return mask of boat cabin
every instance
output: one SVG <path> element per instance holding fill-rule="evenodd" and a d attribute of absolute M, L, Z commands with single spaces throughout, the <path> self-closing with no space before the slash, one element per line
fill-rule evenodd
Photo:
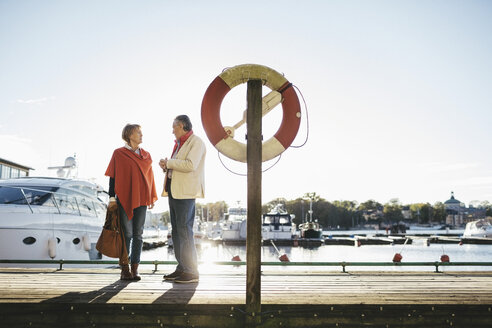
<path fill-rule="evenodd" d="M 278 213 L 271 213 L 263 214 L 262 221 L 262 236 L 263 240 L 291 239 L 295 230 L 295 226 L 292 221 L 293 215 L 286 213 Z"/>

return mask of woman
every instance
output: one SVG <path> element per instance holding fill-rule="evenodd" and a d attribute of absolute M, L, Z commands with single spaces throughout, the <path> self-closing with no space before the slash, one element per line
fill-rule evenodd
<path fill-rule="evenodd" d="M 120 258 L 121 274 L 121 280 L 139 280 L 142 278 L 138 274 L 138 268 L 143 242 L 142 238 L 147 208 L 152 209 L 157 198 L 152 167 L 152 160 L 150 154 L 138 146 L 142 143 L 142 136 L 141 127 L 136 124 L 127 124 L 122 131 L 122 137 L 125 142 L 125 146 L 115 150 L 107 169 L 105 175 L 110 177 L 109 189 L 110 201 L 107 209 L 118 207 L 125 240 L 129 258 Z M 131 262 L 131 273 L 130 270 L 128 260 Z"/>

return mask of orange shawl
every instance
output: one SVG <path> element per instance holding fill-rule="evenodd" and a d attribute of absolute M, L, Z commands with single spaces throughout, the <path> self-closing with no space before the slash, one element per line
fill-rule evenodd
<path fill-rule="evenodd" d="M 105 175 L 115 179 L 115 193 L 130 221 L 133 216 L 133 209 L 142 206 L 147 206 L 152 204 L 158 199 L 156 192 L 152 167 L 152 160 L 150 154 L 140 147 L 140 155 L 124 147 L 115 150 L 107 169 Z"/>

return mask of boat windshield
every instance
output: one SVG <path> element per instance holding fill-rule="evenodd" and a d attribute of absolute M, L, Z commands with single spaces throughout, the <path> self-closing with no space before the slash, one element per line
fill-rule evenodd
<path fill-rule="evenodd" d="M 229 208 L 229 210 L 227 214 L 226 215 L 226 220 L 233 222 L 239 221 L 237 222 L 239 222 L 247 218 L 247 209 L 245 208 Z"/>
<path fill-rule="evenodd" d="M 75 184 L 68 185 L 64 185 L 64 187 L 78 191 L 90 195 L 94 197 L 97 197 L 98 193 L 97 189 L 94 187 L 86 185 L 74 183 Z"/>
<path fill-rule="evenodd" d="M 248 215 L 247 214 L 247 209 L 245 208 L 229 208 L 229 212 L 228 210 L 229 215 L 244 216 Z"/>
<path fill-rule="evenodd" d="M 29 188 L 22 186 L 0 186 L 0 204 L 13 205 L 19 205 L 38 206 L 55 208 L 55 213 L 64 214 L 70 214 L 88 216 L 93 216 L 104 215 L 106 211 L 105 205 L 98 199 L 89 197 L 77 191 L 58 187 L 44 186 L 29 186 Z"/>
<path fill-rule="evenodd" d="M 263 224 L 269 225 L 270 224 L 278 224 L 283 225 L 290 224 L 290 218 L 289 216 L 273 215 L 265 215 L 263 218 Z"/>
<path fill-rule="evenodd" d="M 490 226 L 491 226 L 490 222 L 484 220 L 480 220 L 475 223 L 476 228 L 482 228 L 484 229 Z"/>
<path fill-rule="evenodd" d="M 0 186 L 0 204 L 28 205 L 28 203 L 31 205 L 43 205 L 54 206 L 51 199 L 51 193 L 57 191 L 60 187 L 49 187 L 43 186 L 35 187 L 31 187 L 27 189 L 16 187 L 12 187 Z"/>

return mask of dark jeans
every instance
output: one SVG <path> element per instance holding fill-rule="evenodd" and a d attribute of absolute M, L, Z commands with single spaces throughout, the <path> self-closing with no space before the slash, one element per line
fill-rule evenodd
<path fill-rule="evenodd" d="M 195 199 L 174 199 L 169 187 L 168 195 L 169 199 L 170 217 L 171 221 L 173 246 L 176 259 L 178 263 L 176 270 L 193 274 L 198 274 L 197 261 L 197 254 L 194 242 L 193 228 L 195 212 Z"/>
<path fill-rule="evenodd" d="M 141 206 L 133 210 L 133 217 L 130 221 L 128 218 L 120 203 L 118 201 L 119 212 L 124 235 L 127 249 L 130 261 L 130 263 L 135 264 L 139 264 L 143 243 L 143 234 L 144 226 L 146 215 L 147 206 Z"/>

